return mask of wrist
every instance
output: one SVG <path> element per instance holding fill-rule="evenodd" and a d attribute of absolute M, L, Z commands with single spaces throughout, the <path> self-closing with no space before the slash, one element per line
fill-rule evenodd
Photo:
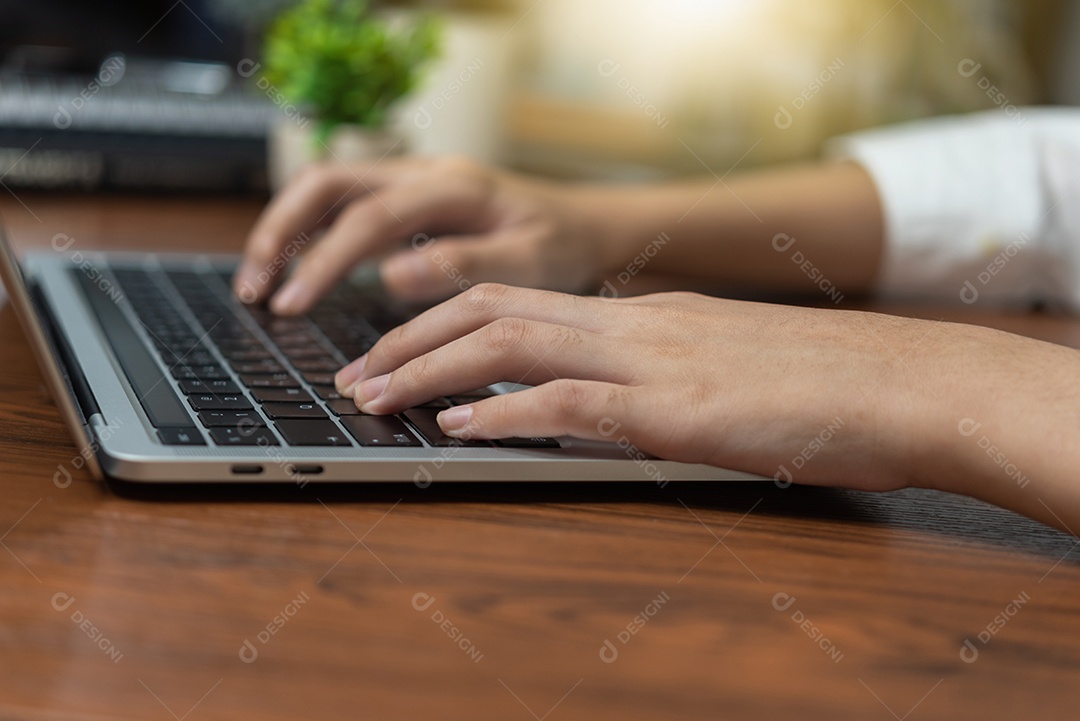
<path fill-rule="evenodd" d="M 633 190 L 608 187 L 584 185 L 565 189 L 564 208 L 573 230 L 590 249 L 592 280 L 598 285 L 616 278 L 653 237 L 649 229 L 656 224 L 633 202 Z"/>
<path fill-rule="evenodd" d="M 1074 476 L 1080 453 L 1075 442 L 1077 422 L 1080 418 L 1080 394 L 1075 389 L 1075 379 L 1080 376 L 1080 355 L 1075 350 L 980 327 L 947 325 L 935 335 L 940 341 L 919 347 L 921 362 L 913 366 L 913 382 L 924 390 L 913 392 L 904 424 L 909 428 L 908 466 L 912 469 L 908 484 L 970 496 L 1061 527 L 1065 523 L 1074 524 L 1080 516 L 1080 498 Z"/>

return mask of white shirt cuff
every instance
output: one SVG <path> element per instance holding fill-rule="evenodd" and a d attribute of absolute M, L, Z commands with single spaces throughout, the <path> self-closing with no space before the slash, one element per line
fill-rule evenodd
<path fill-rule="evenodd" d="M 888 297 L 1013 304 L 1058 303 L 1080 310 L 1080 277 L 1076 252 L 1080 239 L 1080 211 L 1074 209 L 1080 199 L 1080 109 L 1026 109 L 1012 119 L 998 110 L 970 116 L 941 118 L 846 136 L 830 142 L 829 156 L 858 162 L 869 172 L 878 189 L 886 220 L 886 251 L 879 279 L 879 293 Z"/>

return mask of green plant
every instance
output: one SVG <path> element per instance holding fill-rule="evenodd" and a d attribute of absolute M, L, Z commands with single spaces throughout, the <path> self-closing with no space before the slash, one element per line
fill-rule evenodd
<path fill-rule="evenodd" d="M 270 27 L 265 41 L 264 56 L 267 80 L 275 85 L 292 102 L 306 107 L 316 117 L 319 136 L 325 139 L 339 124 L 356 124 L 376 130 L 384 127 L 392 104 L 415 87 L 424 64 L 438 53 L 439 26 L 432 17 L 426 16 L 398 25 L 372 14 L 366 0 L 304 0 L 282 13 Z"/>

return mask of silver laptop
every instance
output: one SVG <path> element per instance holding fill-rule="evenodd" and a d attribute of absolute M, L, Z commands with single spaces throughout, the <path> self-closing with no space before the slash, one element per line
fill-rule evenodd
<path fill-rule="evenodd" d="M 277 318 L 264 309 L 248 307 L 232 298 L 229 281 L 237 259 L 225 256 L 88 253 L 56 246 L 26 255 L 19 262 L 0 227 L 0 275 L 53 394 L 91 471 L 98 477 L 138 483 L 215 482 L 413 482 L 423 487 L 435 481 L 646 481 L 663 485 L 674 480 L 747 480 L 759 477 L 710 467 L 662 461 L 647 457 L 615 431 L 609 444 L 565 438 L 520 438 L 495 441 L 457 441 L 442 435 L 434 416 L 448 406 L 522 388 L 511 384 L 496 385 L 459 396 L 440 398 L 395 416 L 360 415 L 350 399 L 338 396 L 332 384 L 335 371 L 368 350 L 384 332 L 417 311 L 396 304 L 374 288 L 345 283 L 307 318 Z"/>

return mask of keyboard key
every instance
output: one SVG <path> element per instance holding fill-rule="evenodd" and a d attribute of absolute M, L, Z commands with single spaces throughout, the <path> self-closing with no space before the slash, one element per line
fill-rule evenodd
<path fill-rule="evenodd" d="M 495 396 L 497 394 L 487 389 L 480 389 L 467 393 L 451 396 L 450 399 L 454 405 L 464 405 Z"/>
<path fill-rule="evenodd" d="M 159 438 L 164 445 L 205 446 L 206 442 L 197 428 L 193 427 L 168 427 L 166 428 L 158 428 L 157 431 Z"/>
<path fill-rule="evenodd" d="M 187 333 L 165 332 L 152 339 L 156 347 L 162 350 L 167 350 L 172 352 L 179 357 L 184 355 L 187 351 L 201 350 L 205 350 L 206 346 L 202 344 L 196 336 Z"/>
<path fill-rule="evenodd" d="M 223 354 L 227 356 L 231 353 L 255 350 L 266 350 L 261 342 L 252 334 L 242 333 L 237 336 L 226 338 L 221 338 L 215 339 L 216 344 Z"/>
<path fill-rule="evenodd" d="M 277 388 L 300 387 L 298 382 L 290 373 L 277 373 L 273 374 L 241 374 L 241 381 L 250 388 Z"/>
<path fill-rule="evenodd" d="M 210 352 L 203 350 L 190 351 L 170 352 L 175 358 L 174 365 L 187 366 L 191 367 L 217 364 L 217 360 Z"/>
<path fill-rule="evenodd" d="M 333 385 L 317 385 L 312 387 L 314 391 L 323 401 L 339 400 L 343 398 Z"/>
<path fill-rule="evenodd" d="M 277 361 L 270 358 L 269 360 L 244 362 L 229 362 L 233 370 L 240 374 L 273 374 L 286 372 L 286 368 Z"/>
<path fill-rule="evenodd" d="M 419 429 L 421 433 L 431 445 L 439 447 L 459 446 L 470 447 L 490 447 L 487 441 L 457 439 L 445 436 L 437 422 L 437 416 L 440 410 L 435 408 L 414 408 L 405 411 L 403 415 L 414 425 Z"/>
<path fill-rule="evenodd" d="M 497 446 L 509 448 L 536 448 L 540 449 L 547 448 L 561 448 L 560 444 L 554 438 L 535 437 L 533 438 L 508 438 L 495 441 Z"/>
<path fill-rule="evenodd" d="M 305 318 L 300 317 L 290 318 L 270 315 L 265 321 L 260 323 L 266 330 L 270 334 L 277 334 L 302 333 L 308 332 L 311 323 Z"/>
<path fill-rule="evenodd" d="M 358 415 L 341 417 L 341 421 L 360 445 L 367 447 L 418 447 L 422 445 L 418 438 L 414 434 L 400 419 L 390 416 L 382 416 Z"/>
<path fill-rule="evenodd" d="M 351 444 L 345 434 L 330 419 L 289 419 L 276 422 L 277 429 L 289 444 L 299 446 L 350 446 Z"/>
<path fill-rule="evenodd" d="M 200 422 L 207 427 L 244 427 L 265 426 L 266 424 L 262 416 L 256 410 L 241 410 L 237 411 L 203 411 L 198 414 Z"/>
<path fill-rule="evenodd" d="M 252 390 L 252 394 L 256 401 L 261 403 L 302 402 L 310 402 L 314 400 L 310 393 L 299 387 L 293 388 L 257 388 Z"/>
<path fill-rule="evenodd" d="M 178 365 L 170 369 L 173 377 L 179 380 L 207 380 L 228 379 L 229 377 L 225 369 L 218 365 L 202 365 L 198 366 Z"/>
<path fill-rule="evenodd" d="M 212 410 L 248 410 L 254 408 L 246 397 L 239 395 L 195 394 L 188 397 L 189 404 L 197 411 Z"/>
<path fill-rule="evenodd" d="M 218 445 L 227 446 L 276 446 L 280 444 L 275 436 L 266 427 L 217 427 L 209 429 L 210 435 Z"/>
<path fill-rule="evenodd" d="M 334 381 L 335 373 L 325 372 L 326 373 L 316 372 L 305 372 L 301 374 L 307 382 L 313 385 L 334 385 Z"/>
<path fill-rule="evenodd" d="M 331 357 L 325 356 L 321 358 L 305 359 L 292 360 L 293 367 L 302 372 L 326 372 L 335 373 L 342 368 L 342 364 Z"/>
<path fill-rule="evenodd" d="M 265 414 L 273 419 L 294 419 L 327 418 L 326 412 L 319 405 L 313 403 L 266 403 L 261 407 Z"/>
<path fill-rule="evenodd" d="M 184 380 L 180 381 L 180 387 L 185 394 L 240 394 L 240 388 L 231 380 L 220 379 L 216 380 Z"/>
<path fill-rule="evenodd" d="M 352 399 L 338 399 L 336 400 L 330 400 L 326 403 L 334 413 L 339 416 L 360 415 L 360 412 L 355 403 Z"/>
<path fill-rule="evenodd" d="M 325 358 L 329 355 L 326 350 L 320 346 L 310 344 L 297 346 L 283 345 L 279 345 L 279 350 L 291 361 L 307 360 L 312 359 Z"/>
<path fill-rule="evenodd" d="M 233 349 L 222 349 L 223 354 L 230 362 L 254 362 L 259 361 L 272 360 L 274 357 L 270 351 L 262 347 L 254 348 L 247 346 L 243 346 Z"/>

